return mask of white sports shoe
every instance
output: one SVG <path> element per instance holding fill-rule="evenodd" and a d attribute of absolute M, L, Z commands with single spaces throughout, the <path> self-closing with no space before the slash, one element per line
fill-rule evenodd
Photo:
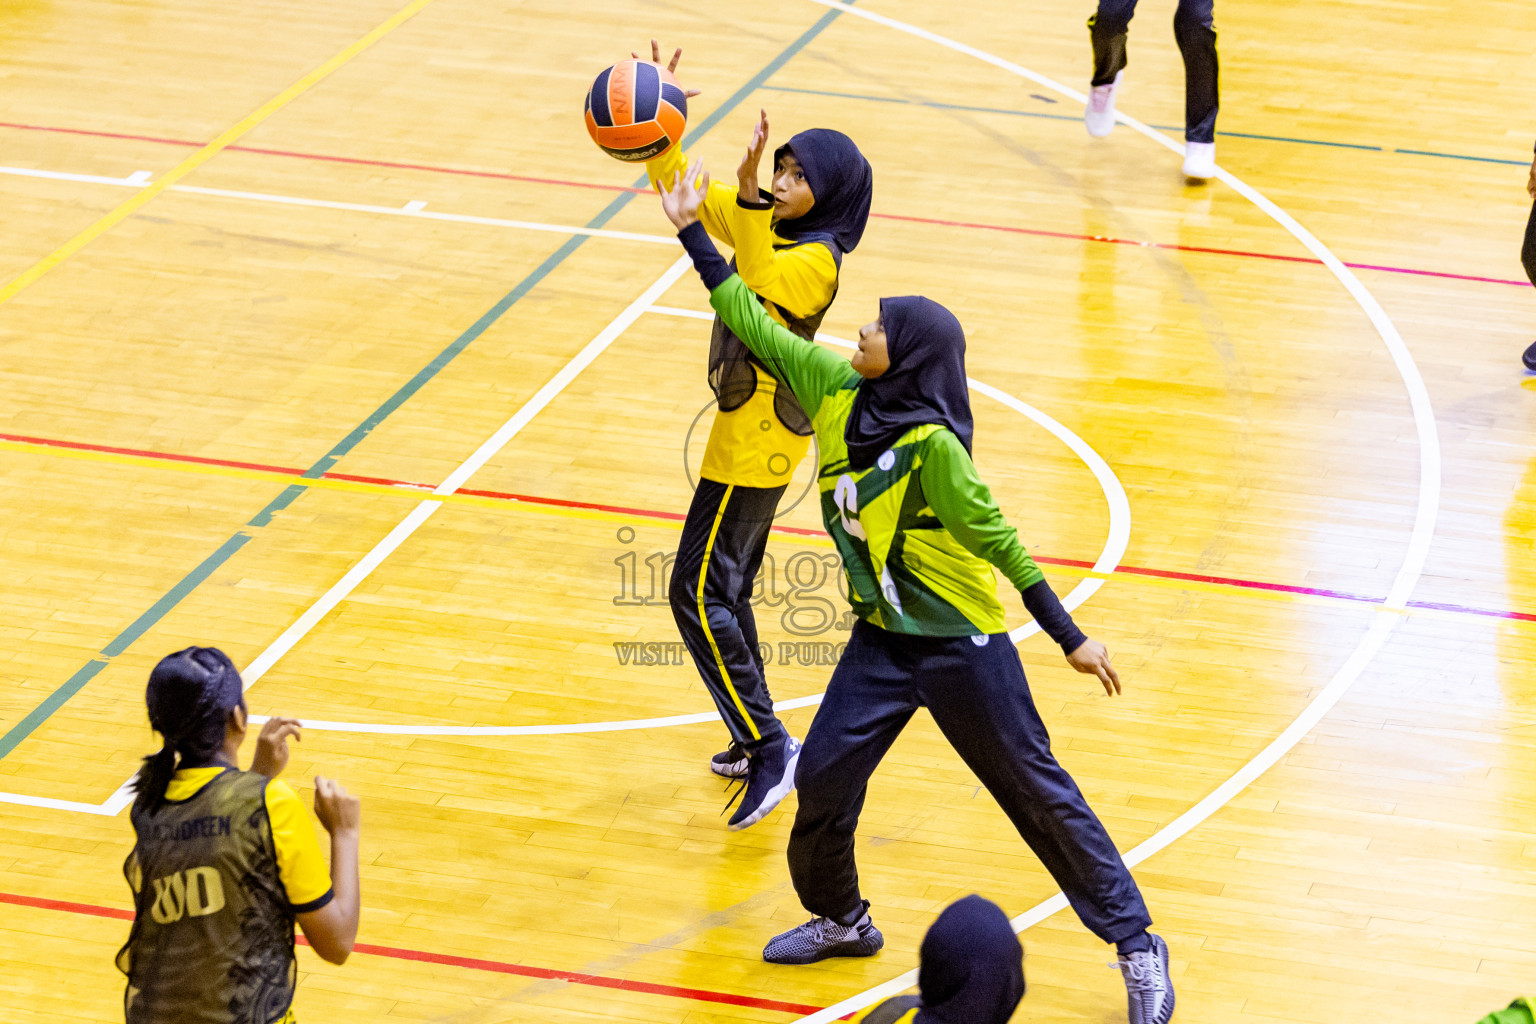
<path fill-rule="evenodd" d="M 1186 154 L 1183 166 L 1183 173 L 1187 178 L 1205 180 L 1213 178 L 1216 174 L 1215 151 L 1215 142 L 1207 143 L 1187 142 L 1186 147 Z"/>
<path fill-rule="evenodd" d="M 1123 69 L 1115 75 L 1114 81 L 1106 85 L 1092 87 L 1085 113 L 1085 121 L 1088 133 L 1095 137 L 1104 137 L 1110 134 L 1115 124 L 1115 96 L 1123 74 Z"/>

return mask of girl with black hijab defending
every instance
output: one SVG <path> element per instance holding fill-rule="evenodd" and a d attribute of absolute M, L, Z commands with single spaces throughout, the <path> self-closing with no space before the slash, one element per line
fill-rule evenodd
<path fill-rule="evenodd" d="M 782 386 L 722 320 L 715 320 L 707 374 L 718 405 L 669 584 L 669 600 L 679 632 L 731 735 L 730 749 L 712 758 L 715 773 L 747 780 L 728 827 L 741 830 L 764 818 L 792 791 L 799 746 L 777 718 L 766 682 L 751 600 L 777 506 L 797 465 L 807 452 L 813 430 L 794 393 Z M 870 211 L 873 171 L 854 143 L 840 132 L 821 128 L 800 132 L 775 151 L 771 193 L 758 188 L 758 168 L 770 134 L 766 113 L 762 111 L 737 172 L 738 186 L 708 184 L 697 215 L 705 230 L 734 249 L 736 269 L 765 315 L 801 338 L 811 339 L 836 295 L 842 258 L 858 246 Z M 676 147 L 646 163 L 649 177 L 658 186 L 687 171 L 687 157 Z M 653 59 L 660 63 L 660 47 L 652 41 Z M 682 50 L 677 50 L 668 69 L 675 69 Z"/>
<path fill-rule="evenodd" d="M 926 934 L 921 945 L 918 978 L 919 996 L 896 996 L 881 1002 L 855 1020 L 855 1024 L 1007 1024 L 1025 993 L 1023 949 L 1005 913 L 994 903 L 974 894 L 956 901 L 944 910 Z"/>
<path fill-rule="evenodd" d="M 663 195 L 663 206 L 702 278 L 718 316 L 796 397 L 817 432 L 822 518 L 841 555 L 856 622 L 804 744 L 798 767 L 799 806 L 788 849 L 791 878 L 812 921 L 773 938 L 762 954 L 770 963 L 805 964 L 833 956 L 873 956 L 884 944 L 860 892 L 854 855 L 855 831 L 870 775 L 917 708 L 925 705 L 947 739 L 993 795 L 1089 929 L 1118 948 L 1133 1024 L 1167 1024 L 1174 1002 L 1165 941 L 1147 931 L 1151 921 L 1138 887 L 1105 829 L 1053 754 L 996 595 L 994 565 L 1020 591 L 1027 609 L 1079 672 L 1095 674 L 1111 696 L 1121 688 L 1105 647 L 1079 631 L 997 507 L 970 458 L 972 428 L 961 325 L 947 309 L 927 297 L 883 298 L 878 318 L 863 329 L 851 362 L 774 324 L 717 252 L 697 219 L 702 192 L 682 174 Z"/>

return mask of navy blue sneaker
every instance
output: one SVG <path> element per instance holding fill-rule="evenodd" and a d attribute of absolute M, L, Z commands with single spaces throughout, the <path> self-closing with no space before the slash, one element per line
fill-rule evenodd
<path fill-rule="evenodd" d="M 1531 372 L 1536 372 L 1536 342 L 1534 342 L 1523 352 L 1523 363 L 1526 369 Z"/>
<path fill-rule="evenodd" d="M 729 779 L 737 779 L 745 777 L 748 771 L 748 756 L 743 746 L 737 742 L 732 742 L 728 749 L 713 756 L 710 766 L 713 773 Z"/>
<path fill-rule="evenodd" d="M 883 936 L 874 925 L 866 909 L 859 921 L 848 927 L 829 918 L 819 917 L 774 937 L 764 948 L 763 959 L 771 963 L 789 965 L 805 965 L 832 957 L 861 957 L 872 956 L 884 947 Z"/>
<path fill-rule="evenodd" d="M 1166 943 L 1161 936 L 1150 935 L 1152 946 L 1150 950 L 1120 955 L 1114 967 L 1121 971 L 1128 995 L 1128 1024 L 1168 1024 L 1174 1012 L 1175 995 L 1169 974 L 1169 955 Z"/>
<path fill-rule="evenodd" d="M 780 742 L 766 744 L 750 755 L 741 803 L 727 824 L 732 831 L 744 829 L 759 821 L 776 808 L 795 787 L 795 772 L 802 745 L 792 737 L 785 735 Z"/>

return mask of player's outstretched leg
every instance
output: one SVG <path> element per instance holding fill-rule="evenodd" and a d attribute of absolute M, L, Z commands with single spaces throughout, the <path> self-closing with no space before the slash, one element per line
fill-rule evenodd
<path fill-rule="evenodd" d="M 1203 180 L 1214 177 L 1216 172 L 1214 128 L 1219 106 L 1217 35 L 1213 22 L 1213 0 L 1179 0 L 1174 19 L 1174 34 L 1183 58 L 1186 81 L 1186 158 L 1182 169 L 1186 177 Z"/>
<path fill-rule="evenodd" d="M 997 800 L 1028 845 L 1046 866 L 1084 924 L 1103 940 L 1118 947 L 1131 1024 L 1167 1024 L 1173 1013 L 1174 994 L 1168 974 L 1167 944 L 1147 931 L 1151 920 L 1139 890 L 1113 842 L 1072 779 L 1051 753 L 1048 734 L 1033 703 L 1017 652 L 1007 634 L 942 641 L 946 649 L 930 654 L 921 678 L 920 695 L 948 740 Z"/>
<path fill-rule="evenodd" d="M 1109 135 L 1115 125 L 1115 98 L 1127 60 L 1128 25 L 1135 10 L 1136 0 L 1100 0 L 1097 11 L 1088 21 L 1094 64 L 1089 101 L 1085 113 L 1085 124 L 1090 135 L 1101 137 Z"/>
<path fill-rule="evenodd" d="M 854 852 L 855 833 L 869 778 L 918 705 L 909 672 L 897 665 L 881 640 L 896 636 L 859 621 L 831 680 L 801 752 L 798 774 L 799 804 L 788 848 L 790 875 L 803 906 L 815 916 L 810 922 L 773 937 L 764 950 L 764 959 L 775 964 L 805 964 L 836 956 L 870 956 L 883 948 L 883 937 L 875 927 L 860 892 Z"/>

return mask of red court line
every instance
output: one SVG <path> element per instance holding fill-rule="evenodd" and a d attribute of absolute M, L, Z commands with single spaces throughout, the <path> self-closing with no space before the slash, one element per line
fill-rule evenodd
<path fill-rule="evenodd" d="M 1382 604 L 1382 599 L 1347 592 L 1262 581 L 1120 564 L 1113 571 L 1118 573 L 1342 600 L 1365 604 Z M 2 433 L 0 440 L 50 447 L 100 452 L 176 462 L 252 470 L 302 477 L 304 472 L 296 468 Z M 501 500 L 565 508 L 590 510 L 677 522 L 687 519 L 683 513 L 498 491 L 461 488 L 457 493 Z M 1436 602 L 1409 601 L 1407 607 L 1513 620 L 1536 622 L 1536 613 L 1491 609 Z M 431 492 L 435 486 L 419 482 L 328 472 L 322 478 Z M 1035 562 L 1091 570 L 1094 562 L 1034 554 Z M 820 530 L 775 524 L 771 531 L 785 535 L 820 537 L 826 535 Z"/>
<path fill-rule="evenodd" d="M 878 213 L 871 216 L 892 220 L 1074 240 L 1080 240 L 1145 248 L 1317 265 L 1323 265 L 1323 261 L 1313 257 L 1168 243 L 1152 242 L 1098 235 L 1081 234 L 963 221 L 957 221 Z M 1372 264 L 1343 262 L 1348 268 L 1485 283 L 1532 287 L 1529 281 L 1495 278 Z"/>
<path fill-rule="evenodd" d="M 1322 265 L 1322 260 L 1311 257 L 1135 240 L 1105 236 L 881 213 L 870 215 L 879 219 L 1110 244 L 1275 261 Z M 416 170 L 434 173 L 487 178 L 616 192 L 647 193 L 646 189 L 607 184 L 520 175 L 508 173 L 255 147 L 231 144 L 230 151 L 357 165 Z M 1531 288 L 1529 281 L 1362 263 L 1344 263 L 1353 269 Z M 8 122 L 0 122 L 0 128 L 70 134 L 139 141 L 188 147 L 201 147 L 205 143 L 149 136 Z"/>
<path fill-rule="evenodd" d="M 495 973 L 542 979 L 563 981 L 575 984 L 804 1015 L 816 1012 L 823 1007 L 716 991 L 530 966 L 506 962 L 356 942 L 353 952 L 394 959 L 437 964 Z M 132 921 L 136 914 L 131 910 L 25 896 L 0 892 L 0 903 L 128 921 Z M 297 937 L 298 944 L 309 945 L 302 935 Z"/>

